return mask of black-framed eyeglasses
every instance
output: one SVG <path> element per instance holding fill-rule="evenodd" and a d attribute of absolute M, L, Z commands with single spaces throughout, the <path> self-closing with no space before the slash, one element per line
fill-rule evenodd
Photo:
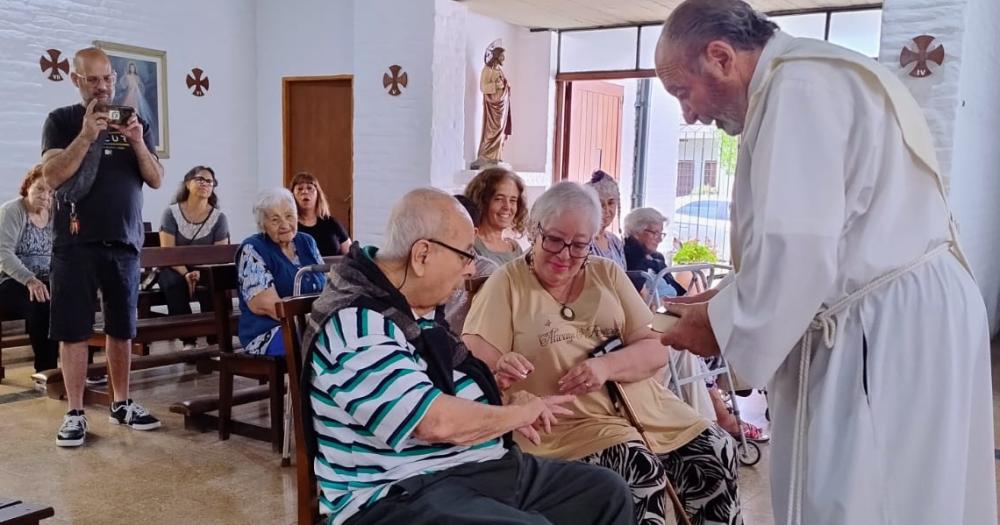
<path fill-rule="evenodd" d="M 658 236 L 658 237 L 661 241 L 665 238 L 667 234 L 665 232 L 653 230 L 651 229 L 644 229 L 645 232 L 654 236 Z"/>
<path fill-rule="evenodd" d="M 457 254 L 463 258 L 465 264 L 469 264 L 475 260 L 476 256 L 475 254 L 460 249 L 450 245 L 450 244 L 434 239 L 424 239 L 429 242 L 440 246 L 445 248 Z"/>
<path fill-rule="evenodd" d="M 560 254 L 563 250 L 568 248 L 570 257 L 576 259 L 583 258 L 589 255 L 590 251 L 590 242 L 568 242 L 559 237 L 550 235 L 539 227 L 539 232 L 541 236 L 541 248 L 545 251 L 551 254 L 556 255 Z"/>
<path fill-rule="evenodd" d="M 218 185 L 218 181 L 215 179 L 211 179 L 199 176 L 195 176 L 188 180 L 196 182 L 198 184 L 210 186 L 215 187 Z"/>

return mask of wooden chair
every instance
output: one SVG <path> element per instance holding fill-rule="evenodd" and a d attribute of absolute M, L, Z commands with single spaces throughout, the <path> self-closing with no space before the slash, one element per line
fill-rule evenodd
<path fill-rule="evenodd" d="M 303 361 L 302 337 L 313 303 L 318 296 L 312 295 L 285 299 L 277 304 L 276 309 L 284 333 L 286 353 L 286 366 L 289 378 L 289 394 L 291 398 L 295 444 L 295 452 L 297 491 L 298 525 L 313 525 L 320 521 L 317 480 L 313 470 L 314 457 L 309 454 L 309 448 L 306 444 L 305 425 L 313 423 L 309 421 L 303 421 L 302 411 L 301 384 Z"/>
<path fill-rule="evenodd" d="M 285 360 L 279 357 L 246 354 L 235 351 L 232 341 L 234 334 L 232 326 L 224 321 L 232 316 L 232 294 L 239 288 L 235 265 L 220 265 L 207 268 L 212 289 L 227 290 L 225 294 L 213 293 L 213 309 L 217 320 L 216 325 L 220 327 L 219 358 L 218 432 L 220 440 L 228 440 L 232 432 L 252 438 L 271 442 L 272 450 L 280 453 L 283 433 L 283 407 Z M 236 376 L 257 379 L 261 384 L 268 383 L 269 414 L 270 426 L 266 427 L 244 423 L 234 425 L 232 410 L 234 403 L 234 380 Z"/>
<path fill-rule="evenodd" d="M 0 524 L 5 525 L 27 525 L 38 524 L 41 520 L 54 516 L 54 508 L 29 503 L 25 503 L 19 500 L 12 499 L 0 498 Z"/>

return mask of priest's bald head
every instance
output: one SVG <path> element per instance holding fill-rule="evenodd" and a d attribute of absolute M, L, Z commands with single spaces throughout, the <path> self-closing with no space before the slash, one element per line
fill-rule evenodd
<path fill-rule="evenodd" d="M 664 25 L 656 50 L 656 72 L 668 92 L 680 101 L 685 119 L 689 123 L 700 122 L 708 124 L 713 122 L 727 134 L 736 135 L 742 132 L 747 111 L 748 87 L 762 49 L 777 30 L 777 26 L 742 0 L 686 0 L 674 10 Z"/>

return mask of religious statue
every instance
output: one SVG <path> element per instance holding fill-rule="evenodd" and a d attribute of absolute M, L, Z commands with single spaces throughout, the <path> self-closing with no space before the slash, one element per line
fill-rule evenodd
<path fill-rule="evenodd" d="M 511 87 L 502 68 L 505 58 L 505 50 L 497 40 L 490 44 L 484 56 L 485 65 L 481 74 L 480 88 L 483 94 L 483 120 L 481 138 L 477 158 L 471 165 L 471 169 L 479 169 L 495 165 L 501 165 L 504 145 L 511 133 L 511 120 L 510 109 Z"/>

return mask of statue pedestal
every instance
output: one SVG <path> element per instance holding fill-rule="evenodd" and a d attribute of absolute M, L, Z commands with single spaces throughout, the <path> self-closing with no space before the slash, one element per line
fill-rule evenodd
<path fill-rule="evenodd" d="M 487 169 L 496 167 L 514 171 L 509 163 L 501 161 L 497 162 L 485 160 L 478 160 L 472 162 L 470 166 L 470 170 L 475 170 L 479 171 Z"/>

